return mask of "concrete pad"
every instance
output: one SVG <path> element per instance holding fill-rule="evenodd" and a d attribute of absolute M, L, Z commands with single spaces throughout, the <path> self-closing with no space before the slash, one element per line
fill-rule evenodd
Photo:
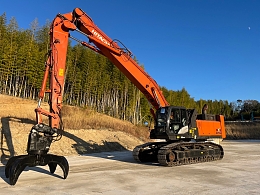
<path fill-rule="evenodd" d="M 0 165 L 0 194 L 46 194 L 50 195 L 53 194 L 57 195 L 62 194 L 66 195 L 75 194 L 79 195 L 82 194 L 106 194 L 110 195 L 121 194 L 127 195 L 128 194 L 147 194 L 151 195 L 160 194 L 197 195 L 220 194 L 236 194 L 240 195 L 249 194 L 259 194 L 260 190 L 260 141 L 223 141 L 222 143 L 225 153 L 223 160 L 218 161 L 173 167 L 163 167 L 155 163 L 147 163 L 143 164 L 137 163 L 133 160 L 131 151 L 115 152 L 107 152 L 78 156 L 70 156 L 66 157 L 70 165 L 70 170 L 67 180 L 62 179 L 63 174 L 60 168 L 57 169 L 54 175 L 50 174 L 47 166 L 43 167 L 29 167 L 21 174 L 15 186 L 10 186 L 4 174 L 4 165 Z"/>

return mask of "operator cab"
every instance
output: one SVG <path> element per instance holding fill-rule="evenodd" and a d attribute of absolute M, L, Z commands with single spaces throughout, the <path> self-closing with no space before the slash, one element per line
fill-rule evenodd
<path fill-rule="evenodd" d="M 186 109 L 174 108 L 172 108 L 170 113 L 169 122 L 169 131 L 170 133 L 179 134 L 183 134 L 187 132 L 188 130 L 187 122 Z"/>
<path fill-rule="evenodd" d="M 155 126 L 154 130 L 151 131 L 150 138 L 153 139 L 167 139 L 174 140 L 178 138 L 176 137 L 181 135 L 184 136 L 188 133 L 188 120 L 187 112 L 186 108 L 182 107 L 179 107 L 170 106 L 166 107 L 162 107 L 157 110 L 156 115 Z"/>

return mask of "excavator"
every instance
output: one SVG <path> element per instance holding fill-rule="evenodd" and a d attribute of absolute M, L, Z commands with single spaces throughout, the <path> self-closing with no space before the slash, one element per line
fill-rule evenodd
<path fill-rule="evenodd" d="M 48 153 L 52 142 L 60 140 L 64 129 L 61 113 L 65 79 L 67 50 L 69 38 L 106 57 L 143 93 L 151 105 L 150 111 L 154 121 L 154 127 L 150 132 L 150 139 L 153 141 L 135 147 L 133 151 L 133 158 L 138 162 L 156 161 L 163 166 L 173 166 L 204 162 L 223 159 L 224 153 L 221 145 L 209 140 L 215 138 L 223 139 L 226 135 L 224 121 L 224 116 L 207 114 L 205 110 L 202 114 L 198 114 L 195 109 L 186 109 L 185 107 L 169 105 L 156 81 L 147 74 L 137 63 L 133 58 L 133 54 L 118 40 L 112 40 L 94 24 L 93 20 L 80 8 L 75 8 L 72 12 L 64 14 L 57 14 L 51 24 L 49 33 L 50 39 L 50 48 L 47 59 L 45 63 L 45 70 L 39 95 L 38 104 L 35 110 L 36 116 L 36 121 L 29 133 L 27 147 L 27 154 L 18 156 L 14 156 L 9 159 L 5 167 L 5 175 L 9 180 L 10 185 L 15 185 L 20 175 L 25 167 L 44 166 L 48 165 L 51 173 L 55 172 L 57 165 L 61 167 L 64 179 L 68 177 L 69 167 L 67 159 L 63 156 L 59 156 Z M 88 38 L 88 42 L 82 41 L 72 36 L 72 31 L 81 33 Z M 49 110 L 45 110 L 40 106 L 46 94 L 48 94 Z M 47 117 L 48 124 L 43 123 L 43 116 Z"/>

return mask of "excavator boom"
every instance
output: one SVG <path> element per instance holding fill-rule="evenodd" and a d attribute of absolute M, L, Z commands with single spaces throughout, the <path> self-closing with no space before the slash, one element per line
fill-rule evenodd
<path fill-rule="evenodd" d="M 73 12 L 75 20 L 76 27 L 88 37 L 90 42 L 91 42 L 99 49 L 99 53 L 103 55 L 109 59 L 139 90 L 143 93 L 155 109 L 169 105 L 162 93 L 158 85 L 155 80 L 150 77 L 143 69 L 142 67 L 138 65 L 136 61 L 131 57 L 132 53 L 126 48 L 119 48 L 117 41 L 111 39 L 95 25 L 91 18 L 83 11 L 79 8 L 75 8 Z"/>

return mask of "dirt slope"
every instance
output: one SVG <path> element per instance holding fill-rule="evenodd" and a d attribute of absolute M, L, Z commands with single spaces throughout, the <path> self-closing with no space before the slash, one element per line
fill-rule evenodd
<path fill-rule="evenodd" d="M 0 94 L 0 117 L 1 121 L 0 125 L 1 131 L 1 160 L 3 160 L 11 155 L 15 155 L 26 154 L 26 148 L 28 136 L 31 128 L 35 123 L 34 114 L 34 110 L 37 105 L 37 101 L 22 99 Z M 110 129 L 96 130 L 95 129 L 81 130 L 65 129 L 62 139 L 52 144 L 51 147 L 50 152 L 58 155 L 76 155 L 84 153 L 121 150 L 132 150 L 135 146 L 144 143 L 135 137 L 119 131 L 114 131 Z"/>

